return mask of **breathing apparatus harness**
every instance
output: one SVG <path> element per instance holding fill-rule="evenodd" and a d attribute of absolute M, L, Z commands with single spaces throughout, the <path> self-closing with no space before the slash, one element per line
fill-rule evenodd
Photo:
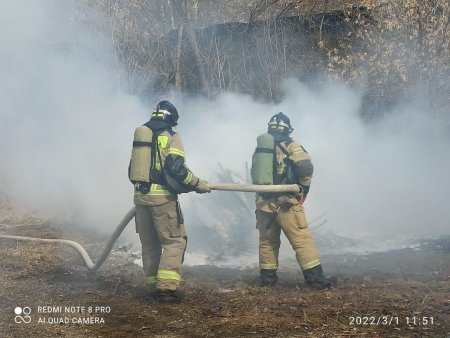
<path fill-rule="evenodd" d="M 177 194 L 191 191 L 191 189 L 178 181 L 171 175 L 170 170 L 166 169 L 167 161 L 163 166 L 159 143 L 159 138 L 162 133 L 167 131 L 172 136 L 177 134 L 171 129 L 178 124 L 179 115 L 175 106 L 168 101 L 164 100 L 159 102 L 155 108 L 149 121 L 142 126 L 136 129 L 131 161 L 130 160 L 129 175 L 130 180 L 135 186 L 135 190 L 148 195 L 152 183 L 165 186 L 171 192 Z"/>
<path fill-rule="evenodd" d="M 280 184 L 284 183 L 289 184 L 296 184 L 297 180 L 293 169 L 293 165 L 292 160 L 289 158 L 290 154 L 286 148 L 294 141 L 288 135 L 276 133 L 277 134 L 273 135 L 274 139 L 273 162 L 273 169 L 274 177 L 273 184 Z M 285 161 L 286 169 L 283 174 L 279 175 L 277 170 L 278 162 L 276 152 L 277 147 L 287 156 L 283 159 L 284 163 Z M 281 144 L 285 141 L 285 145 Z"/>
<path fill-rule="evenodd" d="M 151 128 L 151 123 L 148 122 L 139 128 L 139 140 L 133 140 L 133 151 L 129 169 L 129 176 L 130 180 L 135 186 L 135 190 L 143 194 L 148 194 L 150 190 L 151 184 L 157 184 L 165 186 L 171 192 L 175 194 L 183 193 L 191 191 L 189 187 L 182 184 L 176 180 L 162 163 L 161 151 L 158 138 L 162 133 L 166 131 L 172 136 L 176 134 L 169 125 L 159 128 Z"/>
<path fill-rule="evenodd" d="M 286 134 L 270 131 L 259 136 L 257 140 L 257 145 L 252 160 L 252 180 L 254 184 L 280 184 L 284 183 L 289 184 L 297 184 L 297 179 L 296 179 L 292 161 L 289 157 L 289 153 L 286 147 L 294 141 Z M 278 168 L 277 147 L 287 156 L 283 160 L 286 166 L 286 170 L 282 174 L 278 174 Z"/>

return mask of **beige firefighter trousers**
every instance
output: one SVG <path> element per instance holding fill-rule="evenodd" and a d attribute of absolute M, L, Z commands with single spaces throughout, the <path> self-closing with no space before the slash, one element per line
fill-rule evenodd
<path fill-rule="evenodd" d="M 149 289 L 176 290 L 180 284 L 181 278 L 181 267 L 186 247 L 187 239 L 184 225 L 182 221 L 181 211 L 177 212 L 177 201 L 170 201 L 161 205 L 153 206 L 136 205 L 136 230 L 139 234 L 140 239 L 142 246 L 142 256 L 145 281 Z"/>
<path fill-rule="evenodd" d="M 256 226 L 259 230 L 259 261 L 260 269 L 278 269 L 278 261 L 279 249 L 281 243 L 280 239 L 281 229 L 284 232 L 296 254 L 296 259 L 302 270 L 310 269 L 320 264 L 317 251 L 316 246 L 306 220 L 303 206 L 297 204 L 288 209 L 280 209 L 274 220 L 273 213 L 256 210 L 256 216 L 257 222 Z"/>

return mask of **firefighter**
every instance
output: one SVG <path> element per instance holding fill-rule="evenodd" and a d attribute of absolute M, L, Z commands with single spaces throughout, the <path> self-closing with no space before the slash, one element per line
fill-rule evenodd
<path fill-rule="evenodd" d="M 142 246 L 142 254 L 143 266 L 146 289 L 158 303 L 181 301 L 181 295 L 178 290 L 181 279 L 181 268 L 187 243 L 187 238 L 182 214 L 178 200 L 178 193 L 194 191 L 198 193 L 207 193 L 211 191 L 206 181 L 198 178 L 189 170 L 185 163 L 185 154 L 179 134 L 171 129 L 177 125 L 179 115 L 174 105 L 167 101 L 161 101 L 155 108 L 149 121 L 135 130 L 132 154 L 129 169 L 129 177 L 134 186 L 134 202 L 136 206 L 136 230 L 139 235 Z"/>
<path fill-rule="evenodd" d="M 318 289 L 324 289 L 337 282 L 335 277 L 326 278 L 323 273 L 315 243 L 307 224 L 303 204 L 309 192 L 313 171 L 313 167 L 308 152 L 290 137 L 293 130 L 288 117 L 281 112 L 271 117 L 268 126 L 268 132 L 259 136 L 257 140 L 257 147 L 253 155 L 251 172 L 253 184 L 299 184 L 303 191 L 297 196 L 286 193 L 276 194 L 260 193 L 256 194 L 256 218 L 259 231 L 259 254 L 260 280 L 261 286 L 272 286 L 276 284 L 278 279 L 276 272 L 279 265 L 278 259 L 281 229 L 288 239 L 295 252 L 297 261 L 301 268 L 306 284 L 310 287 Z"/>

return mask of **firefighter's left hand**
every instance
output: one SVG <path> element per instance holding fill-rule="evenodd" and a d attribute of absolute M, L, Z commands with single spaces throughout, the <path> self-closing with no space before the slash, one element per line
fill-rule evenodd
<path fill-rule="evenodd" d="M 205 180 L 200 179 L 197 184 L 194 188 L 197 193 L 210 193 L 211 191 L 211 190 L 208 185 L 208 182 Z"/>

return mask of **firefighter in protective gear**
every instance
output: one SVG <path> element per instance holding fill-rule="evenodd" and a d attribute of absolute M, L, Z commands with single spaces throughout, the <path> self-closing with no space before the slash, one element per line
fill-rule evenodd
<path fill-rule="evenodd" d="M 277 194 L 257 193 L 256 198 L 256 211 L 257 227 L 259 231 L 259 251 L 260 281 L 262 286 L 272 286 L 276 284 L 278 279 L 276 272 L 279 264 L 278 259 L 281 230 L 286 235 L 296 254 L 296 258 L 302 270 L 306 284 L 313 288 L 322 289 L 327 288 L 337 281 L 335 277 L 326 278 L 323 273 L 315 243 L 307 223 L 303 203 L 309 191 L 313 172 L 313 166 L 309 155 L 305 149 L 290 137 L 293 130 L 288 117 L 280 112 L 272 117 L 268 124 L 268 132 L 258 137 L 258 144 L 252 159 L 252 178 L 254 184 L 299 184 L 302 188 L 301 194 L 297 196 L 289 194 Z"/>
<path fill-rule="evenodd" d="M 178 200 L 178 193 L 192 191 L 199 193 L 205 193 L 210 192 L 207 182 L 196 177 L 188 168 L 185 163 L 185 154 L 179 134 L 173 131 L 172 127 L 176 126 L 178 121 L 178 111 L 169 101 L 161 101 L 154 110 L 149 121 L 136 129 L 133 145 L 133 149 L 129 169 L 129 177 L 134 186 L 134 202 L 136 206 L 136 230 L 139 235 L 142 246 L 142 256 L 146 287 L 158 302 L 165 302 L 180 301 L 180 295 L 177 291 L 181 280 L 181 269 L 187 242 L 187 238 L 182 214 Z M 184 191 L 180 191 L 168 186 L 165 174 Z"/>

